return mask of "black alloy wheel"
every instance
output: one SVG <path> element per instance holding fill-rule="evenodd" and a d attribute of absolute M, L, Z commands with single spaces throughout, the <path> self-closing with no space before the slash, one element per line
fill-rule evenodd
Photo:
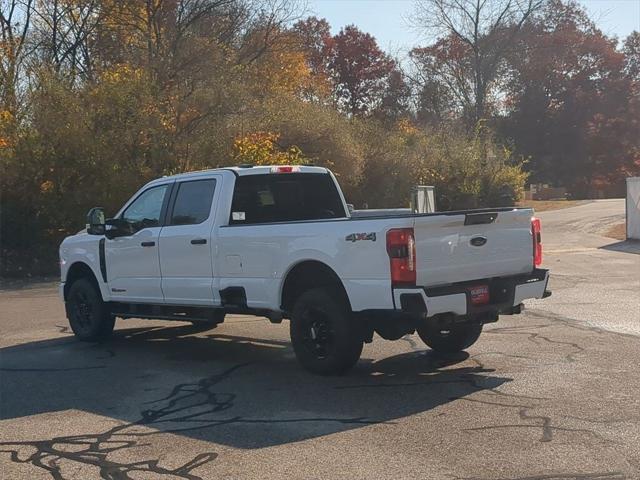
<path fill-rule="evenodd" d="M 363 337 L 359 324 L 341 298 L 340 294 L 334 291 L 317 288 L 303 293 L 297 300 L 292 310 L 290 326 L 290 332 L 293 348 L 297 358 L 306 369 L 314 373 L 325 375 L 342 374 L 355 365 L 359 359 L 363 346 Z"/>
<path fill-rule="evenodd" d="M 104 340 L 110 336 L 113 330 L 115 322 L 115 318 L 108 310 L 107 306 L 103 301 L 100 293 L 96 286 L 88 279 L 82 278 L 73 282 L 68 292 L 65 306 L 70 325 L 76 337 L 83 341 L 100 341 Z"/>

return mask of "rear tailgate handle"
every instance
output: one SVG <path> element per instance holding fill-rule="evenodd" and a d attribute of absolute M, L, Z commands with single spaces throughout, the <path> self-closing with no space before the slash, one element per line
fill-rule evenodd
<path fill-rule="evenodd" d="M 498 216 L 498 212 L 490 212 L 486 213 L 469 213 L 465 215 L 465 219 L 464 226 L 473 225 L 486 224 L 490 224 L 494 222 Z"/>
<path fill-rule="evenodd" d="M 208 243 L 206 239 L 192 239 L 190 243 L 193 245 L 200 245 Z"/>

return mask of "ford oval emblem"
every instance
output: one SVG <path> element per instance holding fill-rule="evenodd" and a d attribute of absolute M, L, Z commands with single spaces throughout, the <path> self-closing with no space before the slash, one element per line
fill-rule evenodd
<path fill-rule="evenodd" d="M 483 236 L 475 236 L 477 237 L 473 237 L 470 241 L 471 245 L 478 247 L 480 247 L 486 244 L 487 242 L 487 238 Z"/>

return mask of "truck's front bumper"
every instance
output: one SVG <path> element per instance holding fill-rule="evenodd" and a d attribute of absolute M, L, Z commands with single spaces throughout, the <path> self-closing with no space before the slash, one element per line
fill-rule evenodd
<path fill-rule="evenodd" d="M 504 314 L 519 313 L 522 302 L 526 299 L 547 297 L 552 294 L 547 288 L 549 277 L 549 271 L 544 269 L 535 269 L 531 274 L 508 277 L 479 280 L 440 287 L 430 288 L 410 287 L 394 289 L 393 295 L 395 308 L 404 312 L 430 317 L 440 314 L 448 313 L 460 316 L 467 316 L 489 314 Z M 478 285 L 488 285 L 490 297 L 489 303 L 482 305 L 474 305 L 471 300 L 469 288 Z"/>

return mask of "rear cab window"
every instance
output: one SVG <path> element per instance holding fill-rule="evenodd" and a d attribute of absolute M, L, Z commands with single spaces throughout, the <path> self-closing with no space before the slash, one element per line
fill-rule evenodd
<path fill-rule="evenodd" d="M 283 174 L 249 175 L 240 176 L 236 179 L 229 222 L 232 225 L 241 225 L 298 221 L 328 219 L 345 218 L 346 214 L 343 203 L 334 181 L 328 173 L 287 173 Z"/>
<path fill-rule="evenodd" d="M 192 225 L 202 223 L 209 218 L 216 183 L 216 179 L 206 179 L 202 180 L 196 180 L 186 181 L 179 183 L 174 206 L 169 221 L 169 225 Z"/>

